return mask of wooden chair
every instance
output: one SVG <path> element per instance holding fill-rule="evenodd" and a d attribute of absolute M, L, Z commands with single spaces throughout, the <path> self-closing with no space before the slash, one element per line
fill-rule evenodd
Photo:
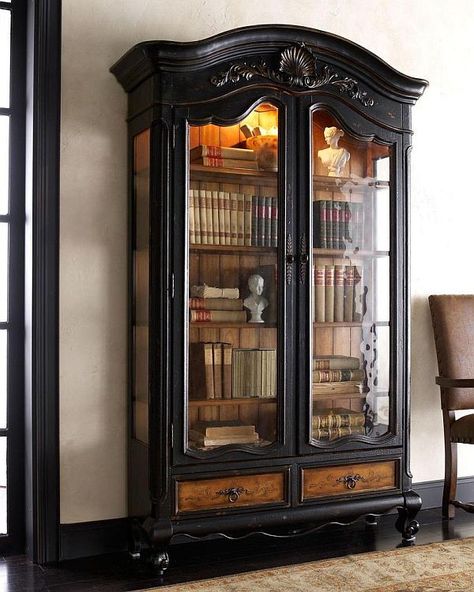
<path fill-rule="evenodd" d="M 463 410 L 474 409 L 474 295 L 436 295 L 429 298 L 438 363 L 439 375 L 435 381 L 440 387 L 443 418 L 445 449 L 445 475 L 442 508 L 444 518 L 454 518 L 456 506 L 470 512 L 474 512 L 474 503 L 466 503 L 456 500 L 457 478 L 457 443 L 474 444 L 474 413 L 455 419 L 455 410 Z"/>

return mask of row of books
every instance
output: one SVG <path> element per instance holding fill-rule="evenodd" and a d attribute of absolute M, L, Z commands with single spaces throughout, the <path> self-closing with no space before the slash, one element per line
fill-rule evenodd
<path fill-rule="evenodd" d="M 257 433 L 254 425 L 245 424 L 239 420 L 230 420 L 226 421 L 199 421 L 194 423 L 188 433 L 189 440 L 194 445 L 200 447 L 219 446 L 231 444 L 256 444 L 259 440 L 259 434 Z"/>
<path fill-rule="evenodd" d="M 319 200 L 313 202 L 313 233 L 315 246 L 320 248 L 337 249 L 349 249 L 362 248 L 364 241 L 364 204 L 357 202 L 351 202 L 332 200 Z"/>
<path fill-rule="evenodd" d="M 278 247 L 278 198 L 269 196 L 258 196 L 234 192 L 199 189 L 189 189 L 189 219 L 190 243 L 195 244 Z"/>
<path fill-rule="evenodd" d="M 197 400 L 244 398 L 271 398 L 276 397 L 276 349 L 255 349 L 233 348 L 231 344 L 220 342 L 198 342 L 190 343 L 189 356 L 189 398 Z"/>
<path fill-rule="evenodd" d="M 236 299 L 222 298 L 200 298 L 192 297 L 189 299 L 190 317 L 191 322 L 232 322 L 243 323 L 247 321 L 247 314 L 243 307 L 243 300 L 240 298 Z"/>
<path fill-rule="evenodd" d="M 358 412 L 344 408 L 333 408 L 329 409 L 320 409 L 313 413 L 312 420 L 312 435 L 313 439 L 322 440 L 333 440 L 345 436 L 355 434 L 365 434 L 365 428 L 366 418 L 364 412 Z"/>
<path fill-rule="evenodd" d="M 365 374 L 364 370 L 360 368 L 361 362 L 359 358 L 353 356 L 335 355 L 313 356 L 312 380 L 312 390 L 313 396 L 320 397 L 327 397 L 343 395 L 359 395 L 367 390 L 365 386 Z"/>
<path fill-rule="evenodd" d="M 254 170 L 258 170 L 256 153 L 252 150 L 233 147 L 224 147 L 212 145 L 200 145 L 190 150 L 190 157 L 191 163 L 210 167 L 225 168 L 241 168 Z"/>
<path fill-rule="evenodd" d="M 234 349 L 232 360 L 232 398 L 276 398 L 276 381 L 277 377 L 276 362 L 276 349 Z"/>
<path fill-rule="evenodd" d="M 350 265 L 316 265 L 314 270 L 315 276 L 314 321 L 319 322 L 360 322 L 362 318 L 362 305 L 360 296 L 361 276 L 361 268 Z"/>

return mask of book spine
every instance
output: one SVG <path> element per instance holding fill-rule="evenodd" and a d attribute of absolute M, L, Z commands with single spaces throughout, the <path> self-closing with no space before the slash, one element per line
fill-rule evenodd
<path fill-rule="evenodd" d="M 219 193 L 216 189 L 212 191 L 212 210 L 213 232 L 213 244 L 217 245 L 221 244 L 220 240 L 219 221 Z"/>
<path fill-rule="evenodd" d="M 190 320 L 193 322 L 228 322 L 245 323 L 247 318 L 247 313 L 242 310 L 190 310 Z"/>
<path fill-rule="evenodd" d="M 360 360 L 355 357 L 339 356 L 338 357 L 318 358 L 313 358 L 313 370 L 336 370 L 347 369 L 354 370 L 359 369 L 360 364 Z"/>
<path fill-rule="evenodd" d="M 218 232 L 219 240 L 219 245 L 226 245 L 225 220 L 225 197 L 223 191 L 218 191 L 218 216 L 219 228 Z"/>
<path fill-rule="evenodd" d="M 192 297 L 189 300 L 189 308 L 195 310 L 218 310 L 235 311 L 243 309 L 243 304 L 241 299 L 212 298 Z"/>
<path fill-rule="evenodd" d="M 272 197 L 271 222 L 271 247 L 278 247 L 278 197 Z"/>
<path fill-rule="evenodd" d="M 265 215 L 266 213 L 265 222 L 265 246 L 270 247 L 272 246 L 272 197 L 267 196 L 265 199 Z"/>
<path fill-rule="evenodd" d="M 259 200 L 259 246 L 265 246 L 266 242 L 266 238 L 265 234 L 266 228 L 266 198 L 260 195 Z"/>
<path fill-rule="evenodd" d="M 320 323 L 325 322 L 325 266 L 316 266 L 315 271 L 315 314 L 316 322 Z"/>
<path fill-rule="evenodd" d="M 344 265 L 335 265 L 334 290 L 334 322 L 344 322 Z"/>
<path fill-rule="evenodd" d="M 213 343 L 205 343 L 204 346 L 205 377 L 206 379 L 206 399 L 215 399 L 214 382 L 213 355 Z"/>
<path fill-rule="evenodd" d="M 201 164 L 208 167 L 215 168 L 242 168 L 254 170 L 258 170 L 257 162 L 253 160 L 242 159 L 220 158 L 204 156 L 203 157 L 193 160 L 193 164 Z"/>
<path fill-rule="evenodd" d="M 353 370 L 348 369 L 344 369 L 340 370 L 313 370 L 313 383 L 332 382 L 362 381 L 364 378 L 364 371 L 360 369 Z"/>
<path fill-rule="evenodd" d="M 230 245 L 238 245 L 238 201 L 237 193 L 231 192 L 230 195 Z"/>
<path fill-rule="evenodd" d="M 200 224 L 201 236 L 202 244 L 209 244 L 208 239 L 207 219 L 206 204 L 206 191 L 200 188 L 199 193 L 199 204 Z"/>
<path fill-rule="evenodd" d="M 193 214 L 194 218 L 195 240 L 195 244 L 202 244 L 201 232 L 200 217 L 199 194 L 199 190 L 195 190 L 191 193 L 193 193 Z"/>
<path fill-rule="evenodd" d="M 256 160 L 256 155 L 254 151 L 249 149 L 236 148 L 232 147 L 225 147 L 209 145 L 201 145 L 194 148 L 190 151 L 190 158 L 192 162 L 199 158 L 208 157 L 219 159 L 226 159 L 251 160 Z"/>
<path fill-rule="evenodd" d="M 326 265 L 325 268 L 325 322 L 334 322 L 334 271 L 335 273 L 334 265 Z"/>
<path fill-rule="evenodd" d="M 245 194 L 244 197 L 244 245 L 248 246 L 252 246 L 252 202 L 253 196 L 249 194 Z"/>
<path fill-rule="evenodd" d="M 334 248 L 333 233 L 333 202 L 327 199 L 326 204 L 326 236 L 327 248 L 332 249 Z"/>
<path fill-rule="evenodd" d="M 207 230 L 208 244 L 214 244 L 214 238 L 213 215 L 213 210 L 212 191 L 207 190 L 205 191 L 206 197 L 206 210 L 207 226 Z"/>
<path fill-rule="evenodd" d="M 225 245 L 231 245 L 231 211 L 230 192 L 224 192 L 224 221 Z"/>
<path fill-rule="evenodd" d="M 345 274 L 344 297 L 344 322 L 352 322 L 353 318 L 353 312 L 354 290 L 354 266 L 346 266 Z"/>
<path fill-rule="evenodd" d="M 333 243 L 333 249 L 340 249 L 340 222 L 341 218 L 340 211 L 340 203 L 342 202 L 337 201 L 333 201 L 332 213 Z"/>
<path fill-rule="evenodd" d="M 322 200 L 320 201 L 314 202 L 316 205 L 316 211 L 315 218 L 318 230 L 317 234 L 318 240 L 317 245 L 321 248 L 328 248 L 327 235 L 327 208 L 328 200 Z"/>
<path fill-rule="evenodd" d="M 252 197 L 252 231 L 251 246 L 258 246 L 258 197 L 254 195 Z"/>
<path fill-rule="evenodd" d="M 365 433 L 365 427 L 340 427 L 342 428 L 314 429 L 312 434 L 314 439 L 323 440 L 327 439 L 332 440 L 345 436 Z"/>
<path fill-rule="evenodd" d="M 351 414 L 339 414 L 313 415 L 312 420 L 313 429 L 322 429 L 346 427 L 363 426 L 365 425 L 365 415 L 362 413 L 353 413 Z"/>
<path fill-rule="evenodd" d="M 352 244 L 352 239 L 350 233 L 350 223 L 351 217 L 350 202 L 344 202 L 343 216 L 344 216 L 343 220 L 342 241 L 342 248 L 350 248 Z"/>
<path fill-rule="evenodd" d="M 223 390 L 222 395 L 223 399 L 232 399 L 232 348 L 231 344 L 225 343 L 223 345 Z"/>
<path fill-rule="evenodd" d="M 242 246 L 244 245 L 245 235 L 245 214 L 244 209 L 245 211 L 244 194 L 242 193 L 237 193 L 237 245 Z"/>
<path fill-rule="evenodd" d="M 214 382 L 214 395 L 216 399 L 222 399 L 223 368 L 222 370 L 222 343 L 212 343 L 213 355 Z"/>
<path fill-rule="evenodd" d="M 189 240 L 190 244 L 195 244 L 196 242 L 195 230 L 194 219 L 194 190 L 189 188 L 188 197 L 188 218 L 189 236 Z"/>

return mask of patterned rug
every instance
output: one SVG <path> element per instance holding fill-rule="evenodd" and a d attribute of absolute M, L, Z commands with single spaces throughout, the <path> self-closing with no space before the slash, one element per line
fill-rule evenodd
<path fill-rule="evenodd" d="M 373 592 L 474 592 L 474 538 L 470 538 L 428 545 L 404 548 L 386 552 L 373 552 L 339 558 L 246 573 L 230 576 L 150 589 L 141 592 L 344 592 L 350 590 L 358 592 L 368 591 Z"/>

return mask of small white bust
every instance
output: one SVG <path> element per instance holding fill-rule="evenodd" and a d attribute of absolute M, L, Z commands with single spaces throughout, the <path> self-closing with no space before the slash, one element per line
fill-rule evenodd
<path fill-rule="evenodd" d="M 328 176 L 335 177 L 340 176 L 342 170 L 350 159 L 350 153 L 344 148 L 338 148 L 338 140 L 344 135 L 344 131 L 333 126 L 325 128 L 324 133 L 325 142 L 330 146 L 328 148 L 318 151 L 318 156 L 324 166 L 328 168 Z"/>
<path fill-rule="evenodd" d="M 251 294 L 244 300 L 244 306 L 250 311 L 251 315 L 250 323 L 265 323 L 261 316 L 264 310 L 268 305 L 267 299 L 262 296 L 264 285 L 264 281 L 263 277 L 257 274 L 249 276 L 248 285 Z"/>

